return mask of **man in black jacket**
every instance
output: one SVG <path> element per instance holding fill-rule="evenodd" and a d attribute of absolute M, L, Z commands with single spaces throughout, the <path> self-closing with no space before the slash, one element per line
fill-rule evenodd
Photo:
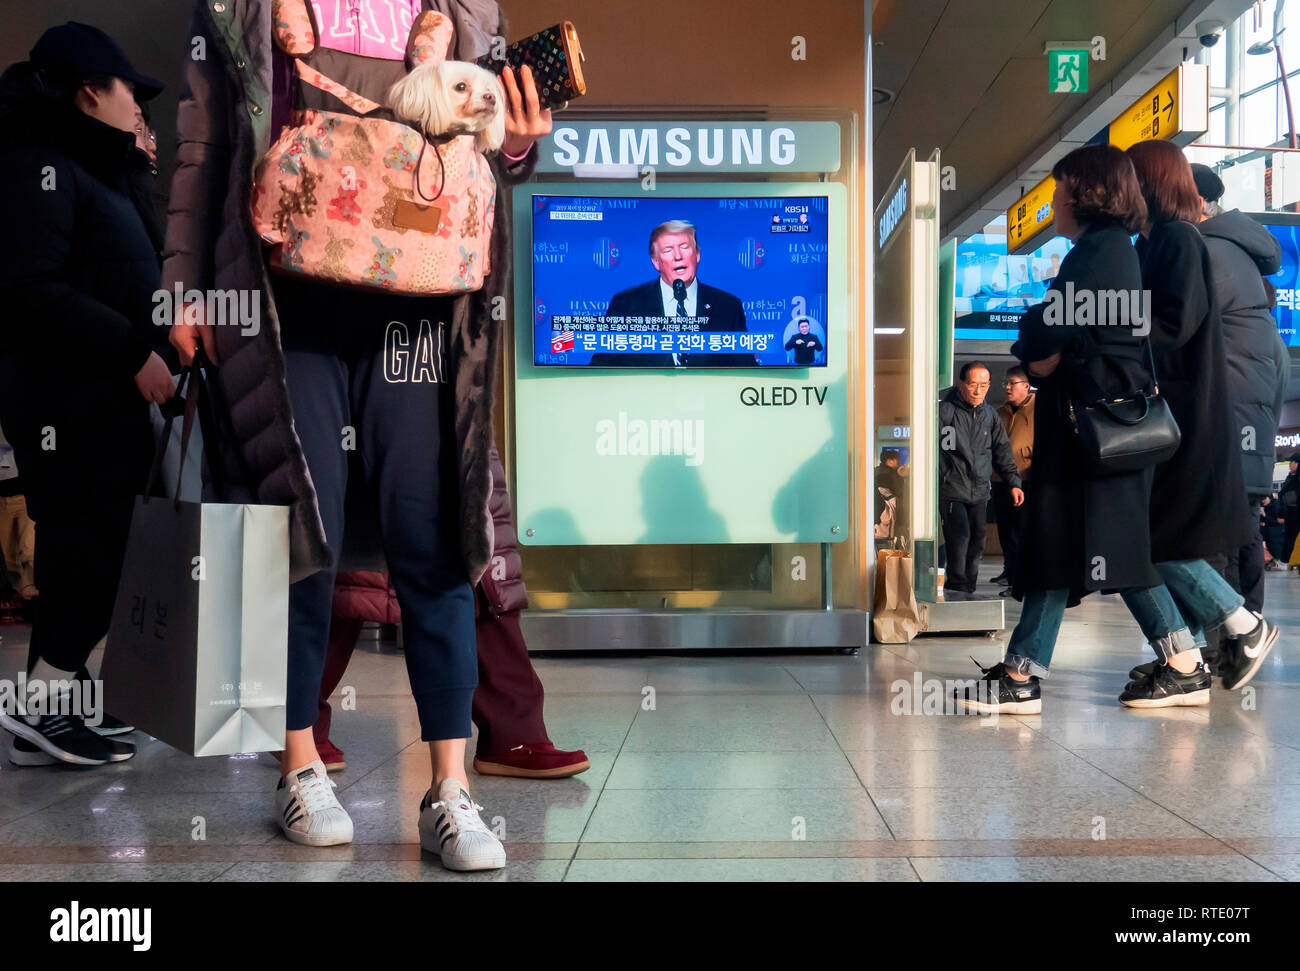
<path fill-rule="evenodd" d="M 939 503 L 946 549 L 945 592 L 960 596 L 974 593 L 983 551 L 994 462 L 1000 475 L 1010 488 L 1013 504 L 1019 507 L 1025 500 L 1007 432 L 994 409 L 985 402 L 991 379 L 989 370 L 982 362 L 969 362 L 961 368 L 958 383 L 941 398 L 938 409 L 939 427 Z"/>
<path fill-rule="evenodd" d="M 59 712 L 0 712 L 0 722 L 15 738 L 8 757 L 19 764 L 43 764 L 54 759 L 83 766 L 130 759 L 134 747 L 106 736 L 131 729 L 102 721 L 91 731 L 83 688 L 79 713 L 67 711 L 92 649 L 108 629 L 136 494 L 143 492 L 153 449 L 148 403 L 166 401 L 174 392 L 164 329 L 150 323 L 160 274 L 156 218 L 139 208 L 138 184 L 150 161 L 136 146 L 137 102 L 157 95 L 162 84 L 138 73 L 112 39 L 93 27 L 70 22 L 47 31 L 32 50 L 29 61 L 11 67 L 0 80 L 0 125 L 7 134 L 0 160 L 0 182 L 7 186 L 8 231 L 0 235 L 0 304 L 7 310 L 0 331 L 0 416 L 23 473 L 30 515 L 36 523 L 35 579 L 41 595 L 31 635 L 30 683 L 46 684 L 60 696 Z"/>

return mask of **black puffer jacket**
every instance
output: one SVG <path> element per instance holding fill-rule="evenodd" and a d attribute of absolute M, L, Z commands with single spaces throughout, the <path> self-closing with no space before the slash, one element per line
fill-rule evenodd
<path fill-rule="evenodd" d="M 1235 209 L 1202 222 L 1198 226 L 1209 250 L 1215 290 L 1221 313 L 1226 353 L 1228 395 L 1232 404 L 1236 434 L 1241 444 L 1246 491 L 1253 499 L 1271 494 L 1275 447 L 1274 441 L 1289 376 L 1289 356 L 1269 307 L 1261 275 L 1272 275 L 1280 268 L 1282 255 L 1279 241 L 1259 223 Z"/>
<path fill-rule="evenodd" d="M 992 473 L 995 465 L 1003 480 L 1013 488 L 1021 488 L 1022 482 L 1015 465 L 1009 439 L 999 416 L 986 400 L 975 409 L 966 401 L 958 388 L 952 387 L 941 397 L 938 409 L 939 439 L 939 501 L 956 501 L 969 504 L 987 500 L 990 494 Z"/>
<path fill-rule="evenodd" d="M 140 462 L 147 470 L 151 449 L 147 404 L 132 380 L 153 350 L 168 360 L 167 329 L 151 322 L 160 275 L 155 215 L 138 207 L 138 181 L 148 173 L 148 158 L 135 147 L 133 134 L 114 128 L 47 94 L 39 74 L 27 64 L 17 64 L 0 77 L 0 127 L 6 134 L 0 154 L 0 183 L 6 186 L 6 225 L 0 243 L 0 416 L 24 473 L 35 519 L 47 502 L 84 502 L 92 489 L 96 499 L 130 497 L 143 489 Z M 43 445 L 46 427 L 55 429 L 55 449 Z"/>

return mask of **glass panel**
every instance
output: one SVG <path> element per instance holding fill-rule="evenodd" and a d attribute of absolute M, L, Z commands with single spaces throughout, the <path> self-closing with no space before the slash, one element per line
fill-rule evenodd
<path fill-rule="evenodd" d="M 1278 139 L 1277 109 L 1278 88 L 1274 86 L 1242 99 L 1243 121 L 1243 145 L 1258 147 L 1271 145 Z"/>
<path fill-rule="evenodd" d="M 936 531 L 937 519 L 935 405 L 937 364 L 939 165 L 937 150 L 928 162 L 918 163 L 911 150 L 876 212 L 878 238 L 875 259 L 875 439 L 874 443 L 876 546 L 880 550 L 900 541 L 912 550 L 917 597 L 935 599 Z"/>

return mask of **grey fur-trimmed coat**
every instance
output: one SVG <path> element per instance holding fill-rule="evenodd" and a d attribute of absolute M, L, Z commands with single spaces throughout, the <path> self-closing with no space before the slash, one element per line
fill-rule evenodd
<path fill-rule="evenodd" d="M 163 288 L 260 291 L 261 326 L 257 334 L 245 336 L 238 327 L 216 327 L 220 405 L 229 417 L 231 442 L 221 442 L 220 457 L 224 481 L 241 483 L 221 494 L 226 500 L 290 505 L 291 581 L 300 579 L 336 562 L 344 569 L 383 569 L 377 533 L 368 536 L 350 528 L 346 557 L 328 547 L 314 489 L 295 428 L 286 386 L 285 363 L 262 244 L 250 221 L 250 196 L 255 165 L 277 134 L 271 131 L 273 64 L 270 0 L 198 0 L 191 36 L 204 39 L 205 59 L 188 58 L 178 115 L 178 164 L 169 201 L 163 272 Z M 489 509 L 492 484 L 493 406 L 502 321 L 491 318 L 496 296 L 509 308 L 512 247 L 505 185 L 527 178 L 537 153 L 535 147 L 526 160 L 508 171 L 492 159 L 497 182 L 497 216 L 491 242 L 491 272 L 481 290 L 455 297 L 448 355 L 455 391 L 455 432 L 459 451 L 462 553 L 469 582 L 479 581 L 493 555 L 493 522 Z M 455 57 L 470 60 L 484 38 L 507 30 L 496 3 L 425 0 L 425 5 L 452 15 L 456 28 Z M 462 23 L 472 13 L 497 15 L 498 23 Z"/>

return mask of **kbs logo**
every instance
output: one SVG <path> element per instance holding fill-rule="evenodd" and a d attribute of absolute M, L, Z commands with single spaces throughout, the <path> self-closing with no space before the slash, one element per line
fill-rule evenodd
<path fill-rule="evenodd" d="M 738 255 L 739 262 L 745 270 L 755 270 L 761 267 L 766 261 L 766 250 L 763 244 L 754 238 L 750 237 L 744 239 L 741 243 Z"/>
<path fill-rule="evenodd" d="M 566 330 L 559 333 L 554 333 L 551 345 L 551 349 L 552 353 L 559 353 L 566 351 L 573 350 L 575 343 L 575 336 L 573 331 Z"/>
<path fill-rule="evenodd" d="M 593 261 L 600 270 L 609 270 L 618 265 L 620 257 L 620 250 L 618 244 L 610 238 L 604 237 L 596 241 L 595 248 L 593 252 Z"/>

